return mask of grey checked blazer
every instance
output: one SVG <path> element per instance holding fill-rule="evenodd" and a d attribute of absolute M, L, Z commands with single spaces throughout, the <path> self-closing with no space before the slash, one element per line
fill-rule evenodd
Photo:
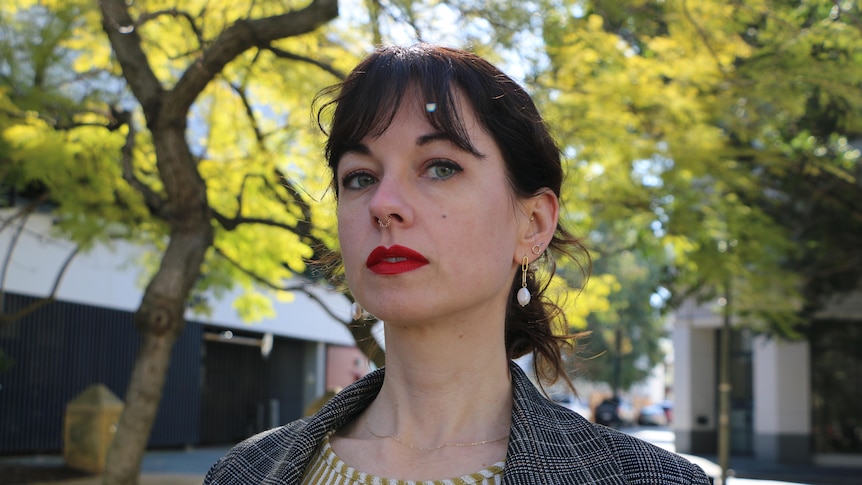
<path fill-rule="evenodd" d="M 511 485 L 530 484 L 604 484 L 681 485 L 710 483 L 702 470 L 678 455 L 609 428 L 591 423 L 576 413 L 553 403 L 543 397 L 518 366 L 512 362 L 513 405 L 512 421 L 504 474 L 504 483 Z M 259 434 L 239 444 L 212 466 L 203 482 L 207 485 L 298 484 L 306 467 L 324 436 L 346 424 L 370 404 L 379 392 L 385 375 L 381 368 L 340 392 L 315 415 Z"/>

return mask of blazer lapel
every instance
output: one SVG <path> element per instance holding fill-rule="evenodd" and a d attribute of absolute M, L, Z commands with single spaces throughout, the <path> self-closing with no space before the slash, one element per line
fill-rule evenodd
<path fill-rule="evenodd" d="M 299 483 L 306 467 L 325 436 L 329 433 L 343 426 L 361 412 L 372 402 L 379 392 L 383 381 L 384 373 L 383 368 L 369 374 L 362 379 L 343 389 L 324 405 L 318 413 L 300 422 L 295 429 L 291 430 L 293 437 L 292 444 L 285 454 L 285 458 L 282 462 L 282 467 L 277 475 L 286 483 Z"/>

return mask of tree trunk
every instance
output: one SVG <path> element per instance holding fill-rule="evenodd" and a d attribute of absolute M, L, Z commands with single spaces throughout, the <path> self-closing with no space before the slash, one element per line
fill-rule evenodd
<path fill-rule="evenodd" d="M 338 0 L 315 0 L 305 8 L 266 18 L 238 21 L 221 34 L 183 75 L 171 90 L 165 90 L 150 67 L 133 19 L 124 0 L 99 0 L 103 27 L 130 88 L 140 104 L 153 138 L 157 168 L 165 189 L 161 195 L 140 184 L 137 188 L 146 192 L 147 200 L 156 200 L 150 209 L 169 226 L 169 243 L 157 272 L 147 287 L 134 320 L 142 336 L 142 342 L 133 370 L 117 432 L 109 449 L 103 480 L 106 485 L 129 485 L 137 483 L 141 464 L 160 403 L 173 345 L 185 326 L 184 315 L 189 294 L 200 275 L 205 255 L 214 238 L 211 209 L 208 204 L 206 183 L 201 177 L 185 137 L 186 121 L 191 105 L 208 83 L 236 56 L 251 48 L 263 48 L 275 40 L 310 32 L 338 15 Z"/>
<path fill-rule="evenodd" d="M 170 201 L 165 218 L 171 226 L 169 242 L 158 271 L 146 289 L 142 302 L 134 317 L 135 324 L 141 334 L 142 342 L 133 370 L 117 432 L 109 450 L 103 479 L 105 484 L 137 484 L 140 468 L 161 399 L 173 346 L 185 326 L 184 314 L 188 297 L 201 272 L 201 265 L 214 237 L 210 212 L 206 199 L 206 186 L 198 173 L 187 145 L 183 140 L 183 126 L 154 127 L 153 131 L 159 168 Z"/>
<path fill-rule="evenodd" d="M 142 341 L 133 369 L 125 401 L 125 405 L 115 437 L 109 449 L 103 479 L 105 484 L 137 484 L 142 460 L 161 399 L 173 345 L 185 326 L 184 313 L 189 290 L 200 273 L 201 262 L 212 237 L 212 229 L 199 228 L 194 232 L 174 233 L 157 274 L 147 288 L 134 320 L 140 332 Z M 185 264 L 177 265 L 172 263 L 185 260 Z"/>

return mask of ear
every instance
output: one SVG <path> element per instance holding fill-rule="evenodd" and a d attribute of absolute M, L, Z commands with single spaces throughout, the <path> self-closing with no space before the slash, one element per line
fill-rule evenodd
<path fill-rule="evenodd" d="M 525 217 L 522 224 L 514 260 L 516 264 L 521 264 L 522 258 L 526 255 L 530 262 L 535 261 L 546 250 L 556 231 L 559 213 L 559 201 L 555 194 L 549 189 L 542 189 L 533 196 L 523 201 L 523 213 Z M 537 255 L 533 250 L 534 245 L 539 245 L 540 249 Z"/>

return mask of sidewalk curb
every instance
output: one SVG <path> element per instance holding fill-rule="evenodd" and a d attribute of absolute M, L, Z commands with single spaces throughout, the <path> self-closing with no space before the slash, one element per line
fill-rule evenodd
<path fill-rule="evenodd" d="M 166 474 L 144 473 L 139 476 L 138 485 L 200 485 L 204 479 L 204 475 L 197 476 L 195 475 L 180 475 Z M 90 477 L 62 481 L 40 482 L 35 482 L 31 485 L 102 485 L 102 475 L 95 475 Z"/>

